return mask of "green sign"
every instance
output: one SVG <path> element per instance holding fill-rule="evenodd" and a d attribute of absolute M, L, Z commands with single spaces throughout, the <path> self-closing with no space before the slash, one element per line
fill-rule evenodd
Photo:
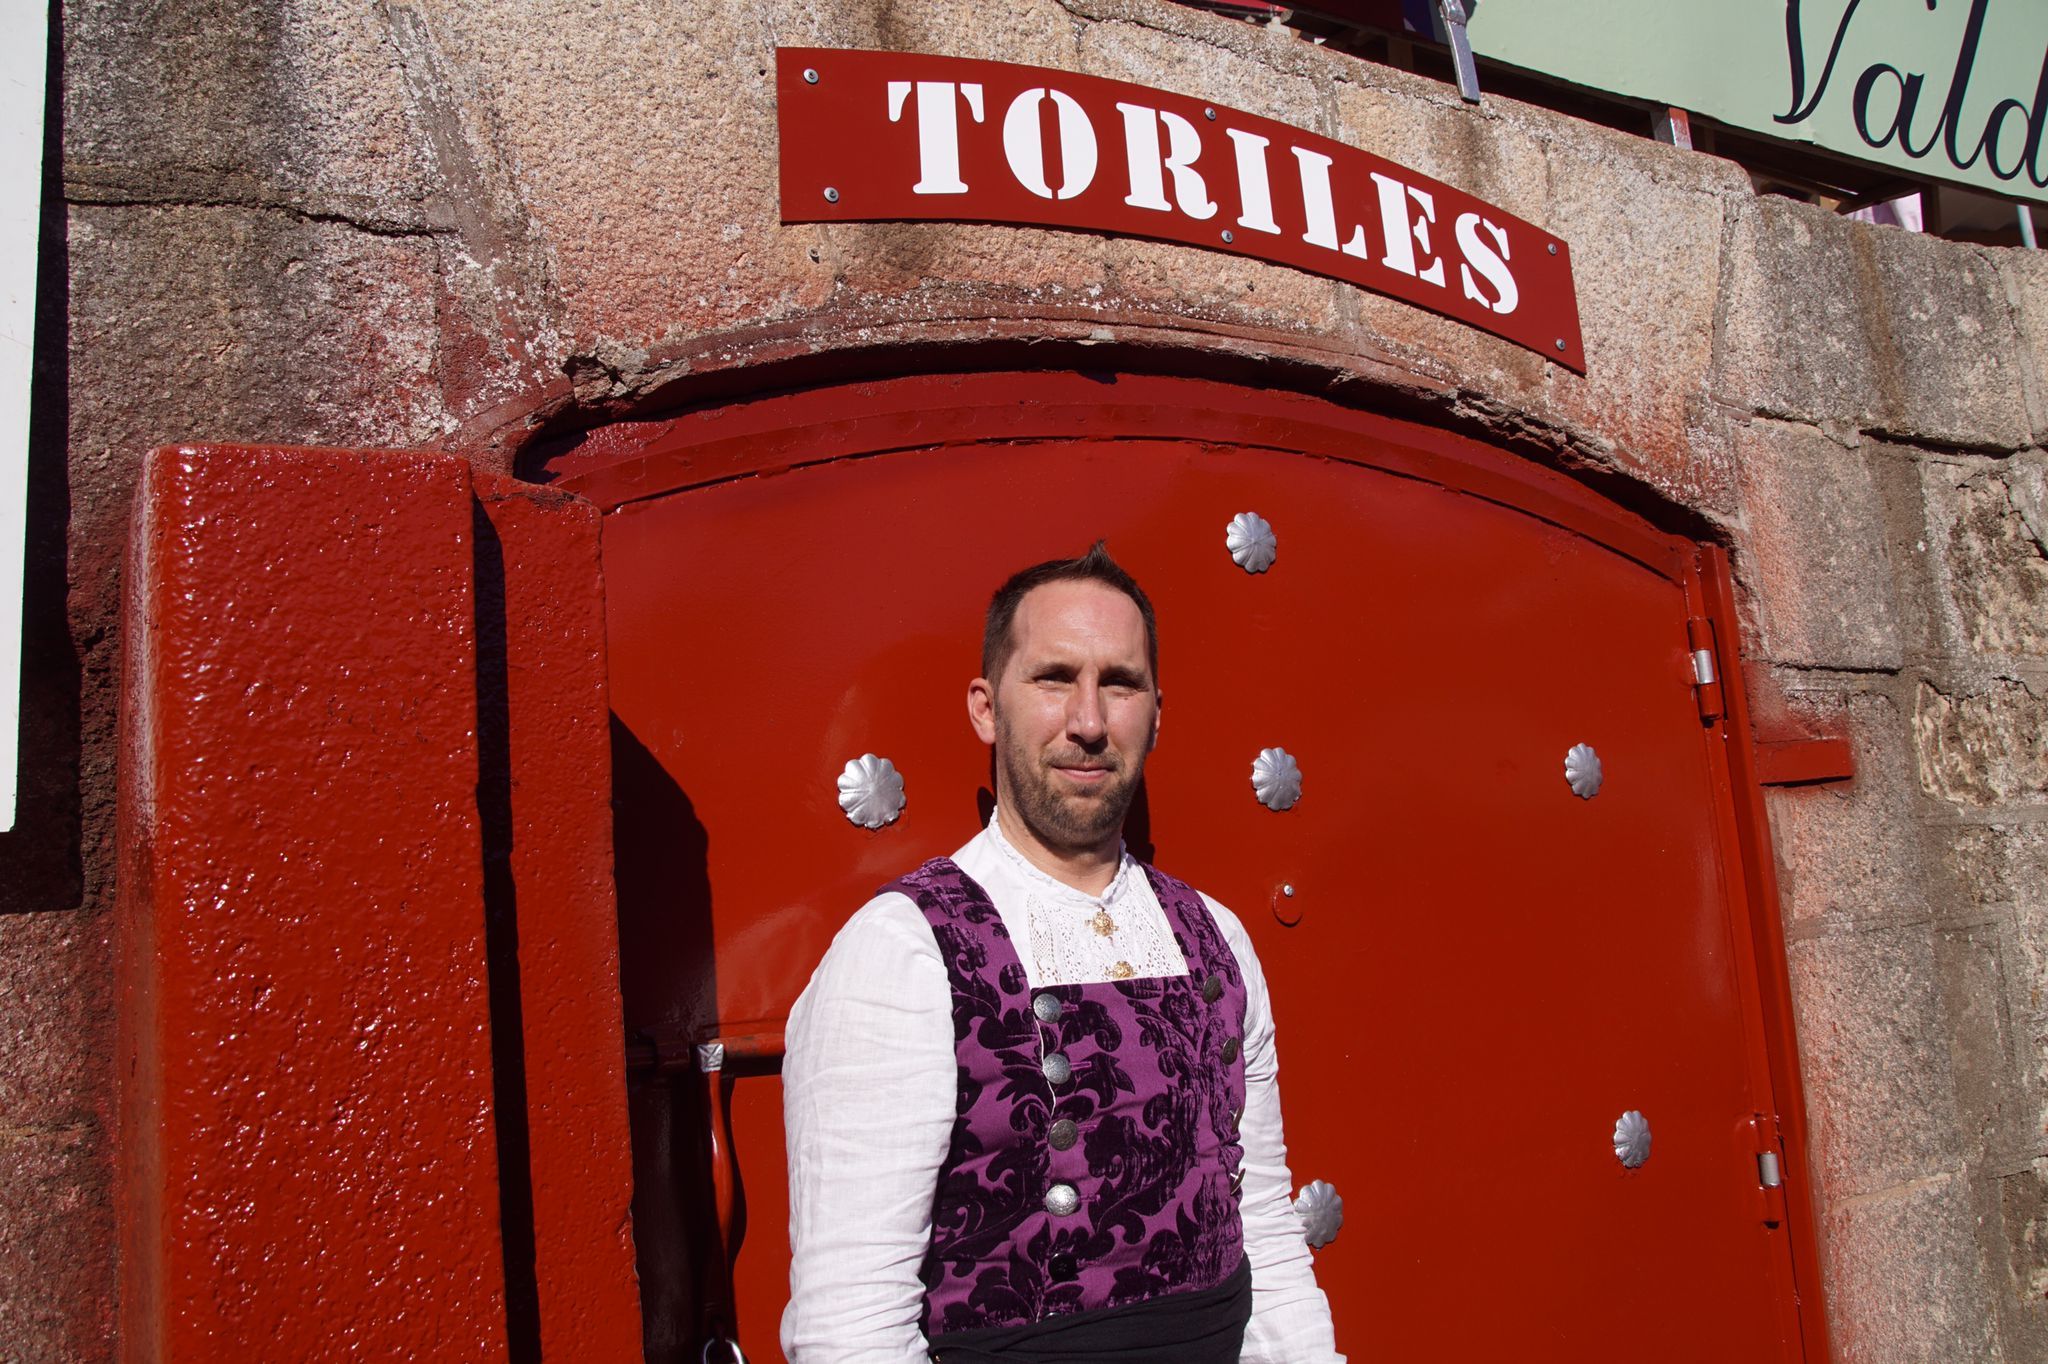
<path fill-rule="evenodd" d="M 1473 13 L 1468 30 L 1475 53 L 1579 84 L 1679 107 L 1727 124 L 1897 168 L 1913 177 L 1967 184 L 1992 192 L 2048 202 L 2048 0 L 1720 0 L 1713 4 L 1632 0 L 1485 0 Z"/>

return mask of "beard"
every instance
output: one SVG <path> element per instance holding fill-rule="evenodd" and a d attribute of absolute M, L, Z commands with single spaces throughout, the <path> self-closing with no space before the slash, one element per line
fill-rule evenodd
<path fill-rule="evenodd" d="M 1054 750 L 1036 755 L 1015 742 L 998 716 L 998 760 L 1005 801 L 1011 804 L 1027 828 L 1045 847 L 1066 851 L 1082 851 L 1098 847 L 1118 836 L 1143 774 L 1144 756 L 1131 760 L 1112 752 L 1089 754 L 1077 749 Z M 1110 775 L 1090 788 L 1074 789 L 1053 771 L 1056 766 L 1101 766 Z"/>

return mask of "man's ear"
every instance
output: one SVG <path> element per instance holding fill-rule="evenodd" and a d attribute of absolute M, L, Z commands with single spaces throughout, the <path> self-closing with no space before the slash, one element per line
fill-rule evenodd
<path fill-rule="evenodd" d="M 1156 693 L 1155 698 L 1155 713 L 1150 740 L 1147 750 L 1149 752 L 1156 748 L 1158 741 L 1163 718 L 1163 693 Z"/>
<path fill-rule="evenodd" d="M 985 744 L 993 745 L 996 737 L 992 685 L 986 678 L 977 678 L 970 682 L 967 694 L 967 708 L 970 722 L 978 738 Z"/>

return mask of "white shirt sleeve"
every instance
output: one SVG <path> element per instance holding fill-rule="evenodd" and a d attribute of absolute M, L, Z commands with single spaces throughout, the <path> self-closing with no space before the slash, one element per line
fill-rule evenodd
<path fill-rule="evenodd" d="M 1240 1129 L 1244 1178 L 1240 1208 L 1246 1252 L 1252 1271 L 1253 1306 L 1241 1356 L 1242 1364 L 1344 1364 L 1345 1357 L 1336 1352 L 1329 1302 L 1316 1283 L 1301 1220 L 1294 1210 L 1278 1092 L 1275 1034 L 1266 982 L 1247 933 L 1231 911 L 1203 896 L 1241 968 L 1247 989 L 1245 1046 L 1246 1102 Z"/>
<path fill-rule="evenodd" d="M 782 1319 L 781 1343 L 789 1364 L 925 1364 L 928 1347 L 918 1325 L 925 1290 L 918 1274 L 929 1242 L 934 1188 L 948 1150 L 956 1105 L 956 1066 L 948 975 L 929 925 L 909 898 L 892 892 L 869 902 L 842 928 L 788 1018 L 783 1076 L 790 1201 L 791 1299 Z"/>

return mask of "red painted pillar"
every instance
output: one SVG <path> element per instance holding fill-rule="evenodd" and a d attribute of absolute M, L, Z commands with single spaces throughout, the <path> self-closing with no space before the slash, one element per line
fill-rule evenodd
<path fill-rule="evenodd" d="M 624 1209 L 629 1195 L 610 883 L 602 660 L 577 612 L 600 610 L 590 512 L 535 503 L 481 512 L 466 462 L 448 456 L 212 447 L 157 451 L 138 491 L 127 599 L 121 814 L 120 936 L 122 1351 L 127 1358 L 539 1358 L 541 1322 L 638 1317 Z M 553 593 L 548 641 L 536 647 L 516 597 L 529 583 Z M 533 809 L 532 783 L 571 780 L 590 812 Z M 540 746 L 569 739 L 563 755 L 520 758 L 521 707 L 538 706 Z M 585 1171 L 583 1222 L 551 1190 Z M 555 1358 L 625 1358 L 598 1328 L 594 1351 L 562 1345 Z M 584 1106 L 581 1148 L 562 1139 L 564 1104 Z M 531 870 L 531 861 L 574 843 L 568 871 Z M 524 666 L 554 700 L 510 680 Z"/>

